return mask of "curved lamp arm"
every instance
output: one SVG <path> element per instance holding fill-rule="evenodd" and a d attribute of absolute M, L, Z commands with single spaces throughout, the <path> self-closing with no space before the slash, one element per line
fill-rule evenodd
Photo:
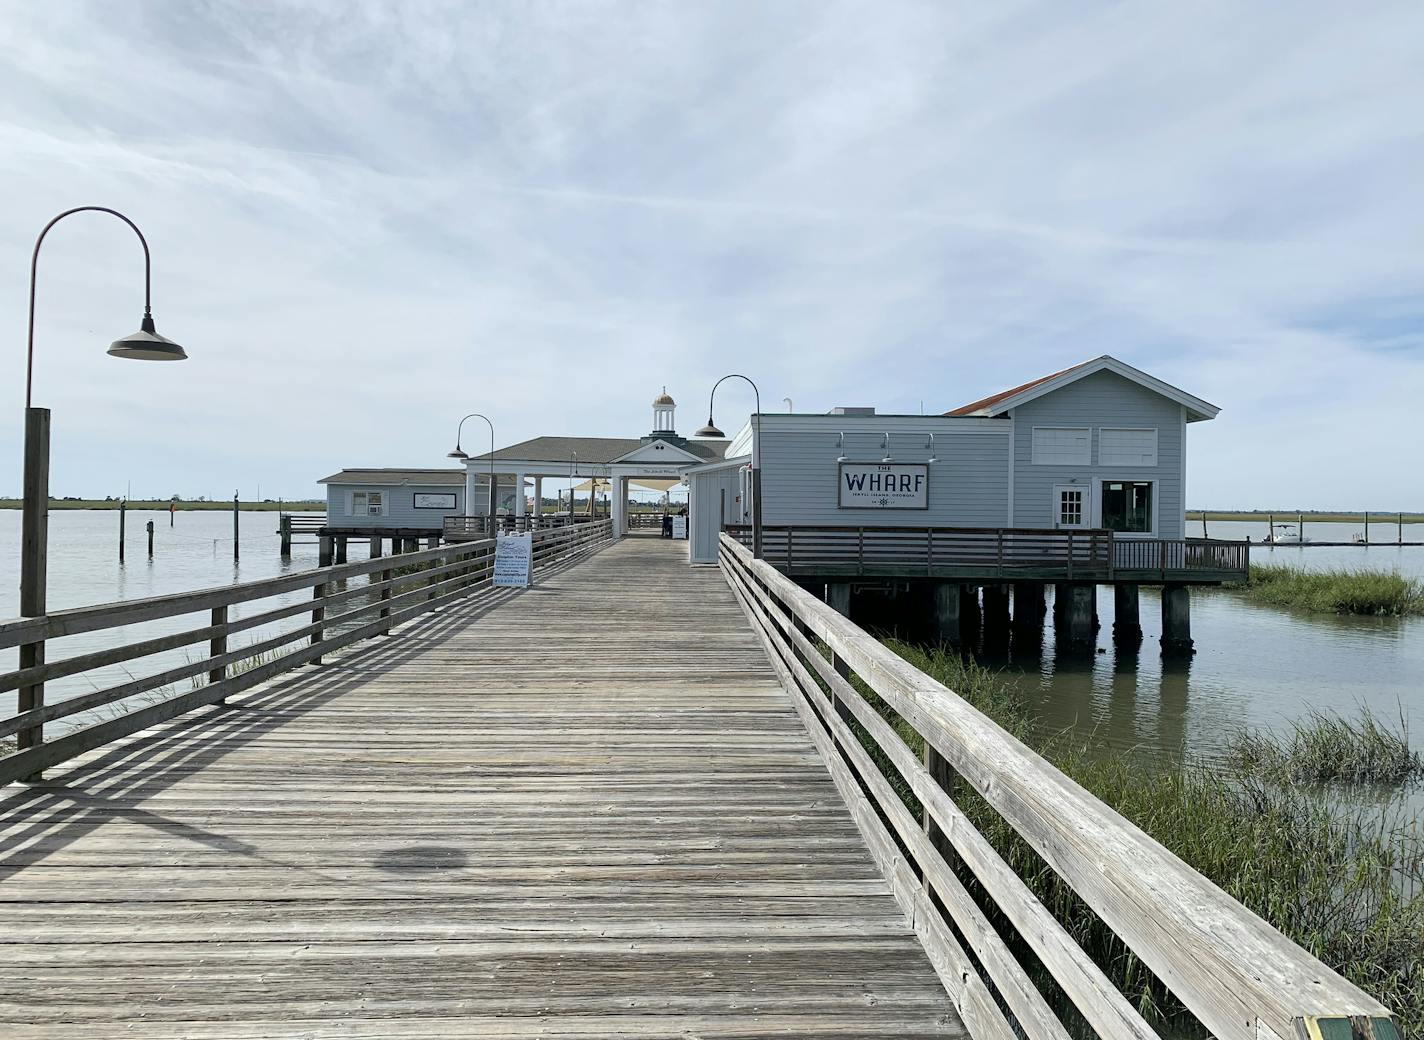
<path fill-rule="evenodd" d="M 492 421 L 486 416 L 480 413 L 471 413 L 462 418 L 457 428 L 457 440 L 456 451 L 459 451 L 464 422 L 470 418 L 476 417 L 485 421 L 489 427 L 491 443 L 490 456 L 491 490 L 492 499 L 497 493 L 497 479 L 495 473 L 495 435 Z"/>
<path fill-rule="evenodd" d="M 761 410 L 759 390 L 756 383 L 748 377 L 739 373 L 731 373 L 720 378 L 714 385 L 709 396 L 709 409 L 708 428 L 715 428 L 713 421 L 713 406 L 717 389 L 726 380 L 732 378 L 738 378 L 747 382 L 752 388 L 754 392 L 756 405 L 756 414 L 758 418 Z M 754 448 L 753 467 L 759 469 L 759 437 L 754 437 Z"/>
<path fill-rule="evenodd" d="M 26 392 L 26 409 L 30 408 L 32 403 L 32 380 L 33 370 L 37 264 L 41 246 L 49 231 L 62 219 L 80 212 L 102 212 L 117 217 L 130 227 L 138 237 L 143 249 L 145 270 L 145 306 L 141 327 L 144 332 L 155 334 L 155 329 L 151 314 L 151 261 L 148 243 L 137 225 L 129 218 L 117 210 L 100 206 L 83 206 L 69 209 L 58 214 L 47 223 L 36 240 L 32 255 L 30 282 L 27 351 Z"/>

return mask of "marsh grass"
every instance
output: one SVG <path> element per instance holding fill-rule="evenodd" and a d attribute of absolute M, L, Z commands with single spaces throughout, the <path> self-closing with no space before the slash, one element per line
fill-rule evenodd
<path fill-rule="evenodd" d="M 1424 777 L 1424 757 L 1409 747 L 1407 727 L 1402 716 L 1397 730 L 1382 724 L 1368 708 L 1362 707 L 1356 720 L 1313 710 L 1303 721 L 1293 722 L 1290 734 L 1281 739 L 1258 731 L 1241 732 L 1230 742 L 1228 757 L 1233 767 L 1244 774 L 1277 782 L 1399 785 Z"/>
<path fill-rule="evenodd" d="M 1076 781 L 1294 941 L 1391 1007 L 1407 1036 L 1424 1027 L 1424 840 L 1417 821 L 1324 791 L 1280 782 L 1279 774 L 1261 762 L 1293 759 L 1290 749 L 1261 734 L 1254 738 L 1257 755 L 1235 772 L 1224 772 L 1196 762 L 1181 768 L 1128 755 L 1104 756 L 1085 737 L 1034 735 L 1032 721 L 1021 699 L 1001 676 L 949 652 L 886 641 L 894 651 L 965 698 Z M 1195 1021 L 1098 916 L 973 788 L 956 776 L 950 792 L 963 811 L 1076 940 L 1150 1020 L 1170 1024 L 1175 1035 L 1192 1034 Z M 953 866 L 1026 966 L 1037 963 L 961 862 Z M 1331 728 L 1331 739 L 1360 743 L 1353 753 L 1365 754 L 1388 730 L 1363 722 Z M 924 748 L 918 733 L 857 679 L 857 687 L 918 755 Z M 857 735 L 913 813 L 922 810 L 899 774 L 859 726 Z M 1042 967 L 1032 973 L 1047 994 L 1063 999 Z"/>
<path fill-rule="evenodd" d="M 1273 605 L 1295 607 L 1317 612 L 1363 615 L 1403 616 L 1424 614 L 1424 582 L 1402 575 L 1397 571 L 1362 568 L 1340 568 L 1316 571 L 1284 564 L 1260 564 L 1252 563 L 1244 590 L 1252 599 Z"/>

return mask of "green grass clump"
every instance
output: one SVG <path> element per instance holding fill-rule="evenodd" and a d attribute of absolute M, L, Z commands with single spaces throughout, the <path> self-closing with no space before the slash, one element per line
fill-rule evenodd
<path fill-rule="evenodd" d="M 1317 612 L 1344 614 L 1400 616 L 1424 614 L 1424 582 L 1390 571 L 1366 569 L 1333 569 L 1316 571 L 1283 564 L 1251 564 L 1245 591 L 1252 599 L 1273 605 L 1296 607 Z"/>
<path fill-rule="evenodd" d="M 1223 772 L 1200 763 L 1180 767 L 1128 755 L 1105 756 L 1084 737 L 1035 735 L 1027 708 L 1004 678 L 952 653 L 886 641 L 895 652 L 966 699 L 1274 927 L 1393 1009 L 1406 1036 L 1424 1027 L 1424 837 L 1415 820 L 1399 820 L 1377 810 L 1353 808 L 1337 792 L 1285 783 L 1277 763 L 1306 762 L 1311 754 L 1261 734 L 1251 738 L 1252 755 L 1238 762 L 1239 772 Z M 1101 919 L 967 782 L 956 776 L 950 793 L 962 810 L 1043 903 L 1146 1016 L 1189 1033 L 1187 1013 Z M 1398 737 L 1366 714 L 1359 722 L 1308 719 L 1300 728 L 1302 742 L 1347 748 L 1356 759 L 1378 749 L 1397 750 Z M 856 678 L 857 687 L 918 755 L 924 748 L 920 736 Z M 899 775 L 858 726 L 859 737 L 913 812 L 921 811 Z M 1007 937 L 1014 933 L 963 865 L 955 864 L 967 888 L 982 899 L 984 910 Z M 1017 940 L 1022 963 L 1033 964 L 1032 954 Z M 1046 994 L 1055 992 L 1051 979 L 1037 972 Z M 1356 765 L 1337 779 L 1371 772 Z"/>
<path fill-rule="evenodd" d="M 1398 731 L 1383 725 L 1366 707 L 1355 720 L 1313 710 L 1303 721 L 1293 722 L 1291 733 L 1282 740 L 1257 731 L 1239 733 L 1229 744 L 1229 760 L 1242 773 L 1278 782 L 1344 783 L 1398 785 L 1424 776 L 1424 757 L 1410 748 L 1403 721 Z"/>

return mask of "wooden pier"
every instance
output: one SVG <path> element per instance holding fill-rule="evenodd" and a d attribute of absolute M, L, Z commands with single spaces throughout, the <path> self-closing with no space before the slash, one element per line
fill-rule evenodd
<path fill-rule="evenodd" d="M 736 601 L 716 570 L 691 570 L 669 542 L 636 538 L 540 578 L 537 587 L 482 597 L 326 664 L 74 760 L 41 785 L 12 792 L 0 805 L 3 827 L 0 1033 L 10 1039 L 45 1036 L 205 1038 L 300 1036 L 962 1036 L 949 998 L 869 854 Z"/>
<path fill-rule="evenodd" d="M 726 535 L 718 568 L 688 568 L 685 544 L 644 536 L 615 541 L 605 521 L 533 533 L 537 583 L 529 589 L 492 589 L 492 541 L 475 541 L 217 589 L 0 622 L 0 648 L 39 645 L 39 665 L 0 675 L 0 689 L 22 690 L 22 711 L 0 723 L 22 746 L 0 757 L 0 781 L 46 776 L 0 796 L 0 1035 L 17 1040 L 72 1036 L 210 1040 L 361 1037 L 973 1037 L 977 1040 L 1069 1040 L 1067 1021 L 1085 1022 L 1104 1040 L 1157 1040 L 1153 1030 L 955 804 L 956 784 L 971 784 L 1215 1036 L 1228 1040 L 1398 1040 L 1388 1010 L 1261 921 L 948 690 L 910 665 Z M 197 643 L 210 655 L 71 699 L 45 703 L 44 682 Z M 65 658 L 51 652 L 70 634 L 195 615 L 202 624 Z M 862 694 L 868 688 L 926 740 L 922 760 Z M 238 650 L 230 635 L 309 612 L 312 620 Z M 65 734 L 43 731 L 78 704 L 112 713 Z M 894 770 L 924 809 L 914 816 L 884 770 Z M 261 647 L 285 647 L 288 656 L 238 668 Z M 1050 1003 L 1044 971 L 1063 997 Z"/>

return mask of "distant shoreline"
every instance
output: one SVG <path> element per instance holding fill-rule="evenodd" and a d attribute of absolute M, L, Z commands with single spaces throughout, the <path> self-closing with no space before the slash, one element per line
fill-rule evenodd
<path fill-rule="evenodd" d="M 131 500 L 126 503 L 129 510 L 168 511 L 171 505 L 175 511 L 232 511 L 233 501 L 184 501 L 172 502 L 161 500 Z M 307 501 L 286 501 L 238 502 L 241 511 L 326 512 L 326 501 Z M 49 506 L 51 511 L 68 510 L 117 510 L 121 504 L 119 500 L 51 499 Z M 19 498 L 0 498 L 0 510 L 19 510 L 22 504 Z"/>
<path fill-rule="evenodd" d="M 1266 522 L 1273 516 L 1278 522 L 1291 523 L 1303 517 L 1306 522 L 1346 523 L 1363 523 L 1366 514 L 1362 512 L 1316 512 L 1293 510 L 1207 511 L 1205 515 L 1208 521 L 1255 521 Z M 1372 511 L 1368 514 L 1371 523 L 1394 525 L 1401 514 L 1393 512 L 1378 512 Z M 1405 524 L 1415 524 L 1424 523 L 1424 513 L 1404 512 L 1402 516 Z M 1187 510 L 1186 517 L 1188 521 L 1200 521 L 1203 510 Z"/>

